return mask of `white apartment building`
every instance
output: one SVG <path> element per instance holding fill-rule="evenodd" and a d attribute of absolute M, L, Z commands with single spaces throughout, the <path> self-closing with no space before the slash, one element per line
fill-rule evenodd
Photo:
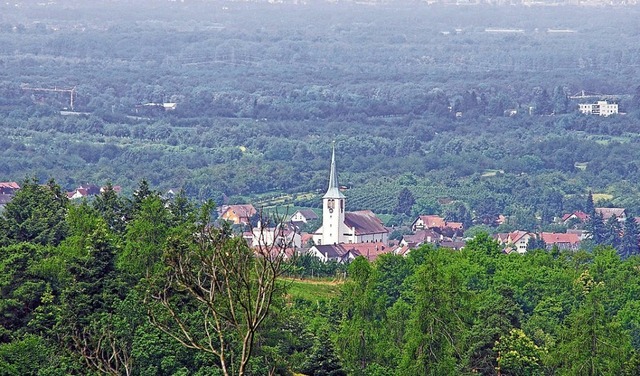
<path fill-rule="evenodd" d="M 606 101 L 599 101 L 595 104 L 579 104 L 579 111 L 584 114 L 591 115 L 597 115 L 606 117 L 614 114 L 618 114 L 618 104 L 614 103 L 609 103 Z"/>

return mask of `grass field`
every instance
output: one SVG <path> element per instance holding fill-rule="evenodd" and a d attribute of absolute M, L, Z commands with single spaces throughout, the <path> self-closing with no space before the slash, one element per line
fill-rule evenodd
<path fill-rule="evenodd" d="M 613 199 L 613 195 L 605 193 L 593 193 L 592 195 L 594 203 L 595 202 L 606 200 L 610 200 Z"/>
<path fill-rule="evenodd" d="M 335 298 L 339 295 L 339 291 L 342 281 L 319 279 L 307 279 L 303 280 L 297 279 L 284 279 L 289 285 L 289 296 L 293 299 L 301 299 L 315 302 L 321 300 L 330 300 Z"/>

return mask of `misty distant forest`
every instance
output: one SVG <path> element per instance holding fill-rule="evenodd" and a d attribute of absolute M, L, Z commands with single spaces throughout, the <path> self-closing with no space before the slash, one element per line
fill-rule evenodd
<path fill-rule="evenodd" d="M 11 2 L 0 4 L 0 175 L 4 181 L 34 177 L 43 182 L 52 177 L 67 191 L 83 183 L 122 185 L 130 193 L 143 177 L 157 189 L 184 188 L 189 197 L 237 203 L 286 194 L 299 206 L 318 206 L 317 193 L 325 189 L 331 141 L 336 141 L 340 183 L 349 187 L 347 209 L 371 209 L 379 213 L 391 213 L 401 189 L 408 186 L 423 210 L 439 211 L 439 202 L 461 201 L 473 212 L 491 198 L 496 211 L 509 214 L 524 205 L 530 213 L 569 211 L 579 207 L 588 191 L 606 194 L 603 206 L 618 205 L 640 214 L 638 122 L 640 114 L 640 28 L 638 7 L 541 7 L 441 6 L 400 2 L 376 5 L 313 2 L 305 5 L 234 2 L 121 2 Z M 598 100 L 567 98 L 582 93 L 612 96 L 625 114 L 604 118 L 578 114 L 577 103 Z M 68 92 L 36 91 L 31 88 L 75 88 L 73 110 Z M 562 208 L 543 198 L 560 194 L 563 198 Z M 147 104 L 177 103 L 173 112 Z M 71 110 L 81 114 L 62 116 L 60 110 Z"/>

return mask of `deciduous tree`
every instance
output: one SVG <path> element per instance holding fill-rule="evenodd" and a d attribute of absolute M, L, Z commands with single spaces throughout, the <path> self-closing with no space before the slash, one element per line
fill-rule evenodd
<path fill-rule="evenodd" d="M 153 324 L 185 347 L 197 350 L 215 357 L 215 364 L 225 376 L 233 374 L 240 376 L 247 374 L 256 334 L 270 313 L 275 298 L 284 291 L 278 278 L 284 271 L 284 249 L 279 245 L 264 245 L 256 249 L 249 248 L 243 238 L 233 236 L 229 227 L 214 228 L 208 223 L 214 205 L 208 204 L 203 207 L 197 224 L 169 237 L 164 253 L 164 270 L 148 278 L 149 286 L 146 300 L 149 316 Z"/>

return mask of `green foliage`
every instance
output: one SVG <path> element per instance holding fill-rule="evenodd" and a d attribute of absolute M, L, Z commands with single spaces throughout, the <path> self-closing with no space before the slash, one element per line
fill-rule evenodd
<path fill-rule="evenodd" d="M 498 367 L 500 374 L 507 376 L 515 375 L 532 376 L 544 375 L 544 371 L 542 365 L 542 358 L 546 349 L 538 347 L 521 329 L 512 329 L 509 333 L 504 335 L 497 341 L 494 349 L 498 354 Z"/>
<path fill-rule="evenodd" d="M 409 215 L 412 213 L 412 208 L 415 203 L 415 198 L 411 192 L 408 188 L 404 187 L 400 192 L 398 196 L 398 200 L 397 204 L 394 209 L 394 214 L 400 214 L 398 213 Z"/>
<path fill-rule="evenodd" d="M 170 212 L 166 209 L 163 201 L 156 195 L 148 195 L 137 204 L 139 208 L 131 221 L 127 224 L 126 235 L 127 242 L 125 247 L 118 260 L 118 267 L 127 272 L 137 276 L 142 276 L 155 266 L 161 259 L 163 248 L 171 227 L 171 219 Z"/>
<path fill-rule="evenodd" d="M 533 250 L 523 254 L 503 254 L 497 242 L 483 233 L 470 241 L 462 252 L 424 246 L 403 257 L 389 254 L 380 256 L 373 264 L 360 257 L 347 266 L 345 283 L 323 280 L 284 280 L 276 283 L 270 312 L 257 327 L 246 372 L 254 374 L 305 372 L 310 375 L 339 375 L 490 374 L 531 375 L 636 374 L 640 339 L 638 256 L 621 258 L 615 248 L 596 246 L 591 253 Z M 57 246 L 26 242 L 0 247 L 0 311 L 1 315 L 0 373 L 10 375 L 44 375 L 108 373 L 142 375 L 223 374 L 220 358 L 201 346 L 223 346 L 235 368 L 241 348 L 241 322 L 230 319 L 219 337 L 207 336 L 206 307 L 215 307 L 218 314 L 232 318 L 233 307 L 220 295 L 215 295 L 211 305 L 198 305 L 207 294 L 185 295 L 186 286 L 196 287 L 206 271 L 197 266 L 215 254 L 230 261 L 209 264 L 234 270 L 221 285 L 240 286 L 255 279 L 261 260 L 226 228 L 194 237 L 210 217 L 212 204 L 205 205 L 197 216 L 188 202 L 167 205 L 152 192 L 139 202 L 138 208 L 127 221 L 124 239 L 95 206 L 83 202 L 66 208 L 64 237 Z M 335 274 L 337 265 L 319 265 L 316 260 L 301 257 L 287 267 L 295 277 L 323 267 Z M 235 304 L 256 301 L 252 283 L 232 294 Z M 172 272 L 193 269 L 180 286 L 170 284 Z M 171 331 L 181 321 L 194 342 Z M 236 312 L 236 318 L 251 316 L 248 311 Z M 213 244 L 219 244 L 216 253 L 207 248 Z"/>
<path fill-rule="evenodd" d="M 342 368 L 339 360 L 334 351 L 333 346 L 326 335 L 324 335 L 315 339 L 311 355 L 301 370 L 305 375 L 312 376 L 346 376 L 347 374 Z"/>
<path fill-rule="evenodd" d="M 2 214 L 2 227 L 0 231 L 4 233 L 3 237 L 12 243 L 25 242 L 31 242 L 46 245 L 57 245 L 64 237 L 67 231 L 65 218 L 67 209 L 67 198 L 55 181 L 50 180 L 46 186 L 39 185 L 35 179 L 25 180 L 13 199 L 6 206 Z"/>

